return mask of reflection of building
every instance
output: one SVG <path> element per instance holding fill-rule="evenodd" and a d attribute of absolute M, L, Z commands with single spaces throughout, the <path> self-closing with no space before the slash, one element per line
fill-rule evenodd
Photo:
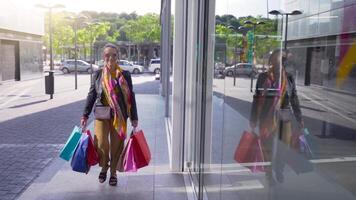
<path fill-rule="evenodd" d="M 28 5 L 22 1 L 1 1 L 0 5 L 2 9 L 0 17 L 1 17 L 0 26 L 0 81 L 9 80 L 21 80 L 31 78 L 35 76 L 40 76 L 43 70 L 42 59 L 42 37 L 44 33 L 44 24 L 43 15 L 34 11 L 36 10 L 33 5 Z"/>
<path fill-rule="evenodd" d="M 299 62 L 296 67 L 299 83 L 303 83 L 306 85 L 314 84 L 329 87 L 333 87 L 355 93 L 356 91 L 354 86 L 356 82 L 356 71 L 355 67 L 356 61 L 353 55 L 356 53 L 353 49 L 356 44 L 356 0 L 344 1 L 320 1 L 299 0 L 295 1 L 286 1 L 286 10 L 303 10 L 303 15 L 297 16 L 291 16 L 288 25 L 288 46 L 292 51 Z"/>

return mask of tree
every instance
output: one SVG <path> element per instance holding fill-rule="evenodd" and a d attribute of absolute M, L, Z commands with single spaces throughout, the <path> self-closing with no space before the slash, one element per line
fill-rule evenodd
<path fill-rule="evenodd" d="M 159 43 L 160 41 L 160 27 L 159 16 L 156 14 L 144 14 L 146 15 L 140 16 L 134 20 L 130 20 L 124 25 L 123 30 L 130 41 L 131 41 L 137 44 L 138 57 L 138 61 L 139 63 L 140 50 L 141 52 L 140 44 L 152 42 L 150 43 Z"/>

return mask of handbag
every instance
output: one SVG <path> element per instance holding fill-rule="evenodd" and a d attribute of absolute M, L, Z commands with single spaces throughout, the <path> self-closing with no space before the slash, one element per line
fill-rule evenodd
<path fill-rule="evenodd" d="M 95 119 L 110 119 L 111 117 L 111 108 L 109 106 L 97 105 L 96 105 L 94 109 L 94 115 Z"/>
<path fill-rule="evenodd" d="M 79 142 L 81 135 L 81 129 L 77 126 L 75 126 L 70 136 L 66 142 L 63 148 L 61 149 L 59 157 L 67 161 L 69 161 L 73 154 L 73 153 L 77 146 Z"/>
<path fill-rule="evenodd" d="M 276 112 L 278 112 L 279 119 L 284 122 L 291 121 L 292 119 L 292 113 L 291 109 L 287 108 L 289 109 L 280 109 Z"/>

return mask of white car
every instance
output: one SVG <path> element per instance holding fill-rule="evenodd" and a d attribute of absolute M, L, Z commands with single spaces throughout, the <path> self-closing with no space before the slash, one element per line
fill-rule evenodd
<path fill-rule="evenodd" d="M 151 59 L 150 62 L 148 70 L 151 72 L 156 73 L 154 74 L 159 74 L 160 72 L 160 59 Z"/>
<path fill-rule="evenodd" d="M 118 62 L 119 66 L 124 70 L 126 70 L 130 72 L 131 73 L 136 74 L 143 73 L 144 67 L 140 65 L 135 65 L 126 60 L 121 60 L 119 61 Z"/>

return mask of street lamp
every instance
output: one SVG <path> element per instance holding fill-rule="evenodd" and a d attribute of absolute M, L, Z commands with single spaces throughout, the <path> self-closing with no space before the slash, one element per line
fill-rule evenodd
<path fill-rule="evenodd" d="M 74 34 L 75 50 L 75 90 L 77 90 L 77 81 L 78 83 L 77 78 L 77 34 L 78 24 L 78 20 L 81 20 L 89 18 L 83 15 L 78 15 L 80 16 L 70 16 L 65 18 L 75 21 L 74 22 Z"/>
<path fill-rule="evenodd" d="M 48 10 L 49 16 L 49 27 L 50 45 L 50 70 L 52 70 L 54 69 L 53 62 L 53 47 L 52 42 L 53 44 L 53 38 L 52 33 L 53 35 L 52 18 L 52 10 L 54 9 L 65 8 L 65 6 L 60 4 L 57 4 L 52 6 L 48 6 L 41 4 L 36 4 L 35 6 L 39 8 L 46 9 Z"/>
<path fill-rule="evenodd" d="M 283 29 L 283 16 L 286 16 L 285 34 L 284 45 L 284 50 L 287 50 L 287 42 L 288 26 L 288 16 L 291 15 L 301 15 L 303 12 L 299 10 L 295 10 L 291 12 L 288 13 L 280 10 L 273 10 L 269 12 L 269 14 L 279 16 L 277 15 L 281 15 L 282 17 L 282 24 L 281 29 Z"/>

